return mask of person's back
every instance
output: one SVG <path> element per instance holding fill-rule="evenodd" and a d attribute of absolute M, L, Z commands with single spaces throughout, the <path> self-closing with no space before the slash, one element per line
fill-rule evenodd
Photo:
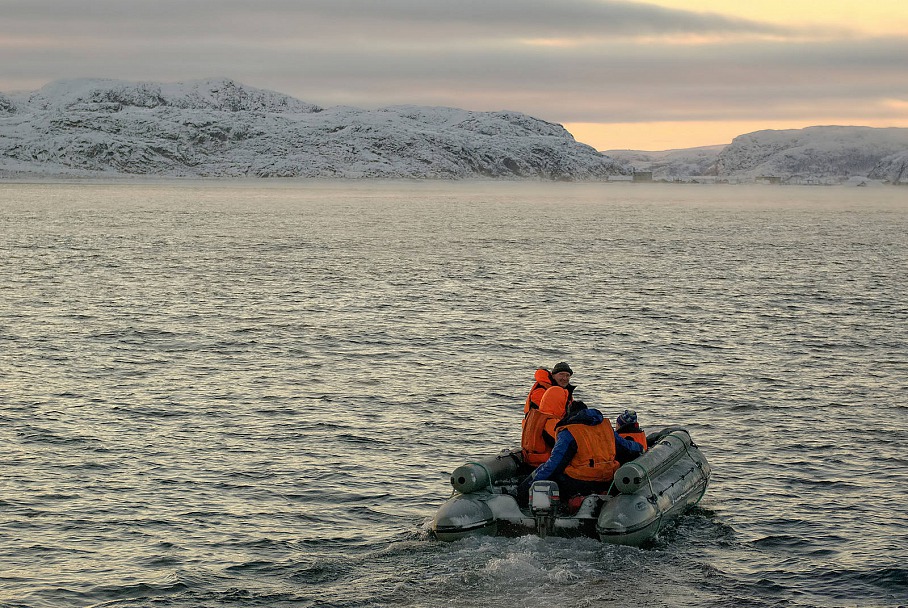
<path fill-rule="evenodd" d="M 575 401 L 569 406 L 567 415 L 556 425 L 556 441 L 549 458 L 519 485 L 517 491 L 518 502 L 525 501 L 530 487 L 534 481 L 553 480 L 558 483 L 563 498 L 568 498 L 576 494 L 587 494 L 605 491 L 619 465 L 616 459 L 616 435 L 611 425 L 597 409 L 588 409 L 581 401 Z"/>
<path fill-rule="evenodd" d="M 525 416 L 521 441 L 524 463 L 529 466 L 534 468 L 542 464 L 550 457 L 556 434 L 555 427 L 564 414 L 569 395 L 567 390 L 555 385 L 546 390 L 539 402 L 539 407 L 531 408 Z"/>
<path fill-rule="evenodd" d="M 611 423 L 596 409 L 583 409 L 561 421 L 555 429 L 559 432 L 563 429 L 569 431 L 577 445 L 575 454 L 564 469 L 564 474 L 574 480 L 601 484 L 611 481 L 619 465 L 616 459 L 615 435 Z"/>

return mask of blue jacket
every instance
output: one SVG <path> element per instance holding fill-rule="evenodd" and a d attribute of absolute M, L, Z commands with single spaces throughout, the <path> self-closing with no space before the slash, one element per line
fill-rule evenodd
<path fill-rule="evenodd" d="M 552 479 L 561 474 L 576 454 L 577 450 L 576 440 L 568 429 L 562 428 L 557 432 L 556 441 L 549 459 L 537 468 L 521 485 L 528 487 L 532 482 Z M 603 423 L 604 418 L 600 411 L 593 409 L 582 409 L 568 416 L 558 424 L 562 427 L 568 424 L 583 424 L 595 426 Z M 619 436 L 616 431 L 615 435 L 616 453 L 622 453 L 630 459 L 643 453 L 642 445 Z"/>

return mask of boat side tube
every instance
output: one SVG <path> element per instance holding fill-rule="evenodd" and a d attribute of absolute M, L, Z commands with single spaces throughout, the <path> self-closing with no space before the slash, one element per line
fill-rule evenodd
<path fill-rule="evenodd" d="M 678 429 L 662 437 L 657 444 L 653 446 L 645 453 L 619 467 L 614 476 L 614 485 L 623 494 L 631 494 L 635 493 L 652 478 L 656 477 L 673 465 L 677 460 L 684 456 L 693 443 L 687 430 Z"/>
<path fill-rule="evenodd" d="M 496 517 L 487 502 L 491 495 L 470 494 L 472 495 L 456 495 L 447 501 L 437 512 L 432 525 L 432 532 L 437 539 L 444 541 L 452 541 L 467 537 L 480 535 L 491 536 L 496 535 L 498 530 Z"/>
<path fill-rule="evenodd" d="M 533 516 L 522 512 L 513 496 L 506 494 L 484 491 L 465 494 L 457 493 L 441 506 L 435 516 L 432 526 L 432 534 L 440 541 L 453 541 L 472 536 L 493 536 L 508 532 L 529 533 L 536 529 L 536 522 Z"/>
<path fill-rule="evenodd" d="M 706 491 L 711 471 L 705 458 L 695 445 L 690 442 L 690 436 L 685 432 L 671 439 L 678 431 L 666 435 L 663 440 L 675 444 L 662 450 L 663 454 L 652 459 L 634 472 L 642 472 L 640 484 L 632 480 L 624 484 L 621 494 L 609 498 L 599 514 L 596 528 L 601 540 L 608 543 L 639 546 L 656 535 L 669 522 L 688 508 L 698 503 Z M 633 487 L 638 488 L 631 493 Z"/>
<path fill-rule="evenodd" d="M 491 488 L 494 483 L 509 480 L 516 477 L 522 460 L 522 451 L 518 448 L 503 450 L 496 456 L 465 464 L 455 469 L 451 476 L 450 482 L 455 491 L 465 494 L 487 490 Z"/>
<path fill-rule="evenodd" d="M 502 450 L 498 455 L 462 465 L 453 471 L 450 480 L 454 493 L 437 511 L 432 526 L 432 533 L 438 539 L 444 541 L 454 541 L 468 536 L 501 534 L 503 528 L 513 527 L 530 530 L 534 529 L 534 519 L 521 511 L 514 497 L 493 486 L 515 481 L 522 463 L 522 450 L 518 448 Z"/>

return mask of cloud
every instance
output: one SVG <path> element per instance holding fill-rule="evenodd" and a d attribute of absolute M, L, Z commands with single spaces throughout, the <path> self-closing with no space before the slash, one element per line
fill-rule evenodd
<path fill-rule="evenodd" d="M 39 30 L 61 34 L 91 32 L 103 38 L 126 34 L 136 34 L 165 39 L 189 34 L 202 35 L 211 30 L 231 35 L 265 32 L 326 41 L 358 36 L 368 43 L 395 40 L 402 31 L 414 39 L 460 39 L 464 37 L 487 36 L 502 39 L 533 37 L 598 38 L 613 36 L 661 33 L 732 33 L 783 34 L 788 30 L 773 25 L 715 14 L 675 10 L 642 3 L 601 0 L 465 0 L 447 3 L 418 0 L 259 0 L 255 3 L 244 0 L 159 0 L 152 2 L 129 0 L 8 0 L 4 7 L 4 20 L 7 28 Z"/>
<path fill-rule="evenodd" d="M 6 0 L 0 32 L 0 90 L 35 88 L 58 78 L 93 77 L 170 81 L 226 76 L 250 85 L 277 90 L 320 105 L 347 104 L 368 107 L 402 103 L 455 106 L 479 110 L 513 109 L 558 122 L 616 122 L 804 117 L 805 113 L 846 112 L 857 117 L 892 112 L 895 101 L 908 99 L 903 67 L 908 51 L 908 38 L 863 39 L 834 30 L 802 30 L 715 14 L 668 9 L 637 2 L 578 0 L 464 0 L 446 3 L 417 0 L 257 0 L 156 0 Z"/>

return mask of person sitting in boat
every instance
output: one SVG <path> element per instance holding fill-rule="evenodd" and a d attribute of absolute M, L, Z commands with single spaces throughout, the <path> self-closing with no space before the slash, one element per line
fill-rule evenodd
<path fill-rule="evenodd" d="M 547 389 L 553 386 L 558 386 L 568 391 L 568 402 L 572 401 L 572 396 L 575 386 L 570 384 L 570 379 L 573 373 L 569 365 L 565 362 L 559 362 L 554 365 L 551 372 L 545 368 L 538 368 L 535 373 L 534 378 L 534 383 L 531 388 L 525 403 L 524 410 L 524 414 L 528 413 L 531 409 L 539 407 L 541 400 Z"/>
<path fill-rule="evenodd" d="M 524 468 L 529 472 L 548 460 L 555 442 L 556 435 L 555 426 L 564 416 L 570 395 L 566 389 L 559 386 L 552 386 L 547 389 L 539 401 L 538 407 L 531 407 L 524 418 L 521 441 Z"/>
<path fill-rule="evenodd" d="M 575 401 L 569 406 L 565 417 L 556 424 L 556 440 L 549 459 L 520 483 L 517 489 L 517 500 L 522 507 L 528 500 L 529 489 L 534 481 L 553 480 L 557 483 L 563 500 L 579 494 L 601 493 L 607 490 L 615 472 L 619 466 L 618 457 L 634 457 L 642 453 L 642 446 L 636 442 L 625 439 L 617 435 L 610 423 L 598 410 L 589 408 L 581 401 Z"/>
<path fill-rule="evenodd" d="M 648 448 L 646 435 L 639 425 L 636 411 L 625 409 L 623 413 L 618 416 L 616 420 L 616 433 L 623 438 L 634 441 L 642 446 L 644 453 Z M 619 458 L 619 463 L 624 464 L 624 462 Z"/>

